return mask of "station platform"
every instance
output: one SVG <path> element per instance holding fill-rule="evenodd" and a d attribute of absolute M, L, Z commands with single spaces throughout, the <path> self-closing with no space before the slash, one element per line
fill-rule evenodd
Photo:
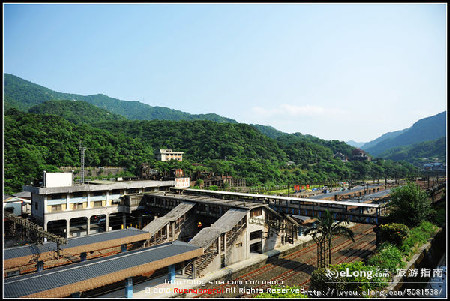
<path fill-rule="evenodd" d="M 138 250 L 121 253 L 107 258 L 95 259 L 31 274 L 7 278 L 4 282 L 4 289 L 3 293 L 5 298 L 17 298 L 21 297 L 30 298 L 54 298 L 67 297 L 85 291 L 127 279 L 179 263 L 203 255 L 203 249 L 183 242 L 177 241 L 173 242 Z"/>
<path fill-rule="evenodd" d="M 68 239 L 67 244 L 60 244 L 60 251 L 62 255 L 79 255 L 84 252 L 90 252 L 111 247 L 119 246 L 126 244 L 148 239 L 150 238 L 150 233 L 131 227 L 127 229 L 111 231 L 85 236 Z M 29 245 L 4 249 L 4 269 L 10 269 L 30 264 L 30 262 L 33 262 L 34 257 L 39 257 L 39 260 L 47 261 L 54 258 L 57 250 L 57 244 L 53 242 L 48 242 L 41 245 Z"/>
<path fill-rule="evenodd" d="M 250 258 L 208 274 L 203 277 L 192 279 L 187 277 L 186 275 L 176 274 L 172 284 L 168 279 L 168 275 L 157 278 L 138 284 L 134 285 L 133 290 L 133 298 L 146 299 L 158 299 L 171 298 L 181 295 L 175 290 L 195 289 L 200 290 L 207 284 L 215 283 L 214 281 L 224 278 L 239 271 L 264 261 L 273 256 L 276 256 L 289 250 L 300 246 L 310 242 L 313 239 L 309 236 L 301 236 L 295 244 L 287 244 L 277 249 L 262 254 L 252 253 L 251 254 Z M 125 298 L 125 294 L 123 289 L 103 295 L 97 298 Z M 191 298 L 195 297 L 196 293 L 186 294 L 186 297 Z"/>

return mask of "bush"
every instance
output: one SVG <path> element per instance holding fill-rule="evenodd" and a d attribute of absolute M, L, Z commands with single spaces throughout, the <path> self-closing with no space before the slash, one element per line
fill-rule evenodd
<path fill-rule="evenodd" d="M 427 193 L 418 186 L 413 183 L 408 183 L 407 185 L 393 189 L 391 196 L 391 201 L 388 206 L 390 210 L 389 219 L 406 225 L 412 227 L 418 226 L 421 222 L 430 218 L 432 213 L 431 206 L 431 202 L 427 195 Z"/>
<path fill-rule="evenodd" d="M 402 260 L 403 256 L 402 252 L 396 247 L 388 243 L 385 243 L 380 247 L 380 251 L 373 256 L 368 260 L 368 264 L 377 267 L 382 270 L 387 270 L 392 273 L 395 273 L 397 268 L 401 268 L 406 264 Z"/>
<path fill-rule="evenodd" d="M 423 221 L 418 227 L 411 229 L 408 236 L 404 241 L 401 247 L 401 251 L 408 257 L 413 254 L 418 246 L 425 244 L 432 235 L 434 233 L 437 231 L 438 227 L 429 222 Z"/>
<path fill-rule="evenodd" d="M 208 188 L 208 190 L 214 191 L 218 191 L 219 190 L 217 185 L 210 185 Z"/>
<path fill-rule="evenodd" d="M 313 290 L 327 291 L 331 290 L 338 291 L 356 291 L 360 293 L 385 287 L 390 275 L 384 275 L 382 270 L 374 266 L 366 265 L 363 262 L 359 261 L 358 262 L 344 263 L 329 266 L 329 268 L 319 268 L 314 271 L 311 277 L 311 284 L 310 289 Z M 348 274 L 352 276 L 349 277 L 345 276 Z"/>
<path fill-rule="evenodd" d="M 385 224 L 380 226 L 379 233 L 381 241 L 382 242 L 387 242 L 393 244 L 397 246 L 401 246 L 403 242 L 406 238 L 408 235 L 409 229 L 406 225 L 402 224 L 390 223 L 392 224 Z"/>

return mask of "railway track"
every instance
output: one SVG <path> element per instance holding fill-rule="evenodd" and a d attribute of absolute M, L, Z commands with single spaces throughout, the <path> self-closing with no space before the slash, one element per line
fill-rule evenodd
<path fill-rule="evenodd" d="M 207 297 L 251 297 L 256 294 L 246 294 L 238 293 L 239 289 L 239 285 L 244 285 L 248 282 L 257 284 L 263 282 L 266 284 L 251 287 L 255 289 L 267 289 L 275 282 L 286 285 L 306 286 L 309 283 L 310 275 L 316 268 L 317 254 L 317 244 L 313 244 L 291 253 L 283 257 L 275 259 L 271 262 L 261 267 L 235 278 L 229 283 L 218 285 L 213 285 L 207 288 L 213 288 L 223 292 L 215 295 L 199 294 L 192 298 Z M 373 226 L 358 224 L 352 228 L 355 234 L 355 242 L 341 237 L 333 237 L 332 260 L 334 264 L 338 263 L 355 261 L 368 255 L 375 249 L 375 236 L 373 232 Z M 234 293 L 225 293 L 226 291 Z"/>

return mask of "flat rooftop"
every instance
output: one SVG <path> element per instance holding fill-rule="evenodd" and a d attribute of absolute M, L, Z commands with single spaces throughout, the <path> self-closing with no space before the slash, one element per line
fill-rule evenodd
<path fill-rule="evenodd" d="M 175 181 L 163 181 L 145 180 L 140 181 L 127 181 L 113 182 L 102 184 L 88 184 L 76 185 L 61 187 L 45 187 L 23 186 L 24 191 L 28 191 L 35 194 L 46 194 L 69 193 L 79 192 L 102 191 L 108 191 L 116 189 L 128 189 L 147 188 L 166 187 L 175 186 Z"/>
<path fill-rule="evenodd" d="M 244 209 L 249 210 L 260 207 L 267 207 L 267 205 L 260 203 L 260 204 L 249 201 L 235 200 L 227 200 L 206 196 L 193 195 L 185 194 L 176 194 L 165 192 L 151 192 L 146 195 L 153 195 L 170 199 L 173 199 L 181 201 L 186 201 L 200 203 L 209 204 L 213 204 L 231 207 Z M 189 191 L 194 191 L 191 189 L 186 189 Z"/>
<path fill-rule="evenodd" d="M 188 192 L 200 193 L 212 195 L 223 196 L 236 196 L 244 198 L 260 199 L 267 200 L 273 200 L 294 201 L 308 203 L 319 204 L 317 205 L 323 204 L 340 205 L 344 206 L 363 207 L 378 208 L 384 206 L 381 204 L 355 203 L 353 202 L 343 201 L 325 200 L 304 198 L 292 197 L 286 197 L 269 195 L 259 194 L 253 194 L 233 192 L 223 191 L 214 191 L 194 189 L 182 189 Z M 227 202 L 227 200 L 220 200 L 220 202 Z M 184 198 L 185 197 L 190 195 L 183 194 Z"/>

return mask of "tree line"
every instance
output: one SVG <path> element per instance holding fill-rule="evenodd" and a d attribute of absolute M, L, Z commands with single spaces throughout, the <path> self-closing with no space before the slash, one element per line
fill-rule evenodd
<path fill-rule="evenodd" d="M 203 170 L 245 179 L 249 186 L 286 183 L 329 183 L 354 179 L 398 178 L 405 177 L 414 173 L 416 169 L 408 163 L 386 160 L 342 162 L 332 156 L 337 149 L 347 154 L 352 148 L 337 141 L 327 141 L 301 135 L 283 135 L 275 139 L 269 138 L 251 125 L 236 123 L 220 123 L 202 120 L 193 121 L 135 120 L 110 120 L 106 118 L 99 122 L 94 118 L 89 122 L 76 120 L 69 121 L 58 115 L 26 113 L 15 109 L 10 109 L 5 112 L 4 149 L 5 166 L 4 179 L 5 193 L 9 194 L 20 191 L 23 186 L 40 177 L 43 170 L 51 172 L 62 166 L 80 166 L 80 142 L 87 148 L 85 161 L 87 166 L 121 166 L 138 176 L 141 163 L 148 163 L 153 167 L 161 169 L 183 168 L 188 175 Z M 184 151 L 185 155 L 182 162 L 156 162 L 155 152 L 161 148 L 170 148 L 176 151 Z M 288 165 L 287 161 L 295 161 L 294 165 Z"/>

